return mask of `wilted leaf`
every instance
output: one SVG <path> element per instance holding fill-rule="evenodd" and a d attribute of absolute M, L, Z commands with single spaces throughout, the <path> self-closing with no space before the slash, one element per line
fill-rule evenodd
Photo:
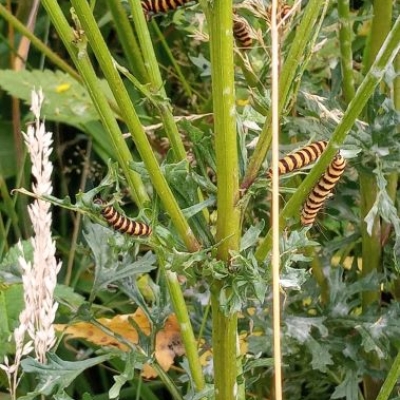
<path fill-rule="evenodd" d="M 80 322 L 69 326 L 60 324 L 54 325 L 56 330 L 65 334 L 71 338 L 81 338 L 99 346 L 108 346 L 115 347 L 123 351 L 129 351 L 129 342 L 136 345 L 140 345 L 139 340 L 141 334 L 149 336 L 151 332 L 151 324 L 147 316 L 142 309 L 139 309 L 133 314 L 118 315 L 111 319 L 103 318 L 96 320 L 99 324 L 111 332 L 109 334 L 94 324 L 86 322 Z M 155 338 L 155 350 L 154 355 L 159 365 L 167 372 L 173 363 L 176 356 L 182 356 L 184 353 L 184 348 L 182 344 L 179 324 L 176 318 L 175 314 L 171 314 L 167 319 L 163 328 L 156 333 Z M 150 365 L 146 364 L 143 369 L 142 376 L 147 379 L 153 378 L 158 375 Z M 148 354 L 148 358 L 151 359 L 151 354 Z M 140 329 L 139 333 L 136 328 Z"/>

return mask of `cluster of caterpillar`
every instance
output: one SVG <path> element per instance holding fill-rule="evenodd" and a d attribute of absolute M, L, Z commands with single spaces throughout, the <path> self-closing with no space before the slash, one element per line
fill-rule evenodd
<path fill-rule="evenodd" d="M 186 4 L 192 2 L 197 2 L 197 0 L 142 0 L 141 5 L 148 21 L 152 15 L 166 13 Z M 235 14 L 233 16 L 233 34 L 238 44 L 242 49 L 247 50 L 251 48 L 253 40 L 252 39 L 252 30 L 250 25 L 246 19 Z M 291 6 L 287 5 L 282 5 L 281 10 L 281 17 L 282 19 L 291 11 Z"/>
<path fill-rule="evenodd" d="M 303 206 L 301 213 L 301 225 L 308 226 L 314 223 L 318 213 L 322 208 L 327 197 L 333 190 L 343 173 L 347 163 L 340 153 L 337 153 L 325 172 L 309 194 Z M 317 160 L 327 147 L 327 141 L 317 141 L 294 152 L 280 159 L 278 163 L 279 174 L 283 175 L 308 165 Z M 272 172 L 270 168 L 267 173 L 268 178 L 272 178 Z"/>

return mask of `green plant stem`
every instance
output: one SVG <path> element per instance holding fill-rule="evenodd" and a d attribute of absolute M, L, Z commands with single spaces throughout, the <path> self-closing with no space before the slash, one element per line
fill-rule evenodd
<path fill-rule="evenodd" d="M 139 119 L 133 107 L 128 93 L 110 55 L 107 45 L 102 37 L 89 6 L 87 3 L 79 0 L 72 0 L 72 4 L 88 38 L 89 42 L 112 91 L 134 141 L 137 149 L 147 169 L 155 189 L 159 196 L 165 208 L 189 251 L 195 251 L 200 247 L 194 235 L 178 205 L 166 180 L 162 173 Z M 122 160 L 123 166 L 129 170 L 129 164 L 131 157 Z"/>
<path fill-rule="evenodd" d="M 294 194 L 290 199 L 281 213 L 280 220 L 280 227 L 282 231 L 286 225 L 286 220 L 291 217 L 298 215 L 303 202 L 332 159 L 348 133 L 365 106 L 368 100 L 383 77 L 386 67 L 390 66 L 400 47 L 400 16 L 393 27 L 373 65 L 368 72 L 346 110 L 340 123 L 336 128 L 326 150 Z M 257 249 L 256 254 L 256 258 L 260 261 L 264 260 L 270 251 L 271 247 L 271 229 Z"/>
<path fill-rule="evenodd" d="M 362 239 L 362 257 L 363 261 L 362 268 L 362 276 L 366 276 L 370 274 L 374 271 L 381 272 L 380 262 L 381 256 L 381 249 L 380 240 L 381 236 L 380 221 L 379 215 L 376 216 L 375 221 L 373 225 L 372 232 L 368 233 L 367 229 L 367 225 L 364 220 L 374 204 L 377 196 L 377 190 L 375 175 L 371 173 L 360 172 L 360 189 L 361 195 L 360 210 L 362 226 L 361 225 Z M 362 307 L 365 313 L 370 305 L 379 301 L 380 296 L 379 291 L 375 290 L 376 291 L 364 291 L 362 298 Z"/>
<path fill-rule="evenodd" d="M 352 39 L 353 41 L 352 23 L 350 17 L 349 4 L 349 0 L 338 0 L 338 9 L 340 20 L 340 25 L 339 38 L 341 57 L 341 67 L 343 79 L 342 88 L 345 101 L 348 104 L 355 94 L 353 71 Z"/>
<path fill-rule="evenodd" d="M 44 43 L 40 40 L 23 24 L 15 17 L 0 3 L 0 16 L 10 23 L 13 27 L 23 35 L 29 39 L 33 45 L 53 63 L 59 68 L 70 75 L 78 81 L 81 81 L 79 74 L 69 65 L 63 60 Z"/>
<path fill-rule="evenodd" d="M 133 161 L 132 156 L 128 148 L 105 96 L 100 87 L 97 76 L 92 66 L 84 48 L 78 49 L 78 45 L 73 45 L 76 40 L 73 34 L 73 30 L 69 25 L 60 8 L 56 0 L 43 0 L 42 3 L 51 19 L 74 63 L 77 67 L 85 83 L 89 93 L 103 123 L 110 136 L 116 157 L 125 176 L 133 199 L 137 203 L 138 207 L 143 208 L 145 204 L 150 202 L 144 186 L 139 175 L 130 169 L 129 163 Z M 85 45 L 81 42 L 79 46 Z"/>
<path fill-rule="evenodd" d="M 316 252 L 314 247 L 309 247 L 305 249 L 305 255 L 311 258 L 311 265 L 312 273 L 321 290 L 321 300 L 323 304 L 327 304 L 329 300 L 329 285 L 327 280 L 324 274 L 322 265 L 321 260 Z"/>
<path fill-rule="evenodd" d="M 166 275 L 169 293 L 181 328 L 181 334 L 185 349 L 185 353 L 188 360 L 189 367 L 191 372 L 191 376 L 198 392 L 202 391 L 205 387 L 205 382 L 199 357 L 197 348 L 197 344 L 192 327 L 188 311 L 182 291 L 175 272 L 170 271 L 166 271 Z"/>
<path fill-rule="evenodd" d="M 316 25 L 321 7 L 321 0 L 310 0 L 305 9 L 303 18 L 298 28 L 289 52 L 282 69 L 279 82 L 279 114 L 282 114 L 282 112 L 290 100 L 289 96 L 292 85 L 299 70 L 299 65 L 302 65 L 307 46 L 309 46 L 315 25 Z M 247 190 L 253 182 L 263 162 L 271 144 L 271 112 L 269 112 L 264 125 L 255 149 L 247 169 L 246 174 L 241 184 L 241 189 Z"/>
<path fill-rule="evenodd" d="M 176 124 L 173 117 L 171 105 L 165 91 L 160 71 L 158 65 L 150 35 L 144 15 L 139 1 L 129 0 L 133 20 L 144 61 L 150 81 L 151 90 L 155 93 L 159 94 L 159 105 L 160 117 L 167 135 L 176 160 L 179 161 L 186 159 L 186 152 Z"/>
<path fill-rule="evenodd" d="M 126 12 L 120 1 L 109 1 L 107 4 L 112 14 L 115 28 L 118 34 L 118 36 L 129 64 L 130 69 L 133 75 L 143 84 L 147 83 L 149 80 L 138 42 L 134 34 Z"/>
<path fill-rule="evenodd" d="M 375 59 L 381 48 L 382 44 L 390 31 L 392 16 L 392 0 L 374 0 L 373 7 L 374 14 L 370 32 L 365 50 L 364 61 L 364 72 L 367 72 L 374 62 Z"/>
<path fill-rule="evenodd" d="M 381 256 L 382 252 L 381 243 L 381 226 L 379 214 L 376 216 L 370 232 L 367 231 L 367 225 L 364 221 L 364 219 L 371 209 L 378 194 L 378 189 L 375 175 L 362 171 L 359 172 L 361 204 L 360 203 L 361 221 L 362 249 L 362 275 L 365 276 L 374 272 L 381 272 Z M 370 32 L 365 50 L 364 67 L 364 71 L 369 71 L 374 68 L 373 61 L 381 50 L 382 45 L 390 31 L 390 22 L 392 18 L 392 0 L 374 0 L 374 14 Z M 375 400 L 380 389 L 381 381 L 374 379 L 371 375 L 367 374 L 363 376 L 363 385 L 366 400 Z M 362 303 L 363 313 L 367 313 L 368 308 L 372 304 L 378 303 L 380 298 L 380 289 L 378 285 L 375 290 L 362 292 Z M 380 360 L 374 352 L 366 354 L 368 361 L 372 368 L 379 369 L 380 365 Z M 384 92 L 384 85 L 382 89 Z"/>
<path fill-rule="evenodd" d="M 208 5 L 207 14 L 210 32 L 212 91 L 214 118 L 215 146 L 217 174 L 218 178 L 217 207 L 218 214 L 216 239 L 218 243 L 217 257 L 229 264 L 230 250 L 239 250 L 240 228 L 240 213 L 236 205 L 239 192 L 238 178 L 239 174 L 238 167 L 237 140 L 235 122 L 235 102 L 232 21 L 233 10 L 231 0 L 218 0 Z M 236 400 L 237 383 L 236 378 L 238 374 L 236 348 L 237 334 L 237 314 L 223 313 L 220 307 L 219 298 L 224 282 L 217 281 L 211 287 L 211 297 L 213 328 L 214 380 L 215 400 Z"/>
<path fill-rule="evenodd" d="M 395 71 L 397 75 L 393 83 L 393 100 L 396 110 L 400 110 L 400 52 L 396 57 L 394 65 Z M 397 300 L 400 298 L 400 280 L 399 278 L 395 280 L 394 285 L 394 295 Z M 398 131 L 400 131 L 400 127 L 398 127 Z M 397 189 L 396 187 L 396 191 L 397 193 Z"/>
<path fill-rule="evenodd" d="M 399 351 L 386 378 L 380 390 L 379 394 L 376 399 L 377 400 L 388 400 L 390 395 L 392 392 L 394 387 L 397 383 L 400 375 L 400 353 Z"/>

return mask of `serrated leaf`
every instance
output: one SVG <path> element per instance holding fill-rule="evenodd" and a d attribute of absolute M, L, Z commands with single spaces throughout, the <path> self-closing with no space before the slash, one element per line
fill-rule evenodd
<path fill-rule="evenodd" d="M 307 271 L 304 269 L 297 268 L 285 267 L 282 272 L 280 280 L 280 283 L 283 288 L 291 288 L 295 289 L 300 290 L 307 278 Z"/>
<path fill-rule="evenodd" d="M 96 263 L 95 274 L 94 291 L 97 291 L 113 282 L 129 277 L 133 277 L 145 273 L 147 273 L 156 268 L 156 258 L 154 254 L 149 252 L 137 260 L 134 260 L 133 255 L 126 249 L 122 247 L 125 240 L 131 240 L 123 235 L 110 229 L 97 224 L 87 222 L 85 226 L 84 237 L 92 251 Z M 116 251 L 109 251 L 112 244 L 119 249 Z"/>
<path fill-rule="evenodd" d="M 240 247 L 240 251 L 243 251 L 257 244 L 258 241 L 261 233 L 264 227 L 265 223 L 266 222 L 262 221 L 260 222 L 254 226 L 250 226 L 250 228 L 246 231 L 241 240 Z"/>
<path fill-rule="evenodd" d="M 288 335 L 292 337 L 297 339 L 301 343 L 303 343 L 310 339 L 310 333 L 312 328 L 317 328 L 321 336 L 323 337 L 328 335 L 328 330 L 323 323 L 326 318 L 324 317 L 298 317 L 293 316 L 286 318 L 285 322 L 287 326 L 288 330 Z"/>
<path fill-rule="evenodd" d="M 338 399 L 355 400 L 359 400 L 358 393 L 358 384 L 359 380 L 356 371 L 352 370 L 347 370 L 346 373 L 345 378 L 342 383 L 337 386 L 334 392 L 331 397 L 331 399 Z"/>
<path fill-rule="evenodd" d="M 27 358 L 21 361 L 22 370 L 26 373 L 34 373 L 39 382 L 34 392 L 26 396 L 19 398 L 25 400 L 34 398 L 38 395 L 46 395 L 48 396 L 55 393 L 62 394 L 63 390 L 69 386 L 76 378 L 80 374 L 87 369 L 111 359 L 117 355 L 111 353 L 93 358 L 88 360 L 71 362 L 62 360 L 54 354 L 50 353 L 47 356 L 48 359 L 47 364 L 42 364 L 32 358 Z"/>
<path fill-rule="evenodd" d="M 320 344 L 314 339 L 310 337 L 307 341 L 306 344 L 312 356 L 311 364 L 313 369 L 318 370 L 324 373 L 327 372 L 327 365 L 332 365 L 334 363 L 328 349 Z"/>

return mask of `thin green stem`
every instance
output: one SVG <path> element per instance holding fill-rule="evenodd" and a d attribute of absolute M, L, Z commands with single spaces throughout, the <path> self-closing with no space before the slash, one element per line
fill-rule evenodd
<path fill-rule="evenodd" d="M 147 83 L 149 80 L 138 42 L 134 34 L 126 12 L 120 1 L 109 1 L 107 4 L 112 14 L 115 28 L 118 34 L 118 37 L 124 50 L 132 74 L 143 84 Z"/>
<path fill-rule="evenodd" d="M 376 399 L 377 400 L 388 400 L 390 395 L 392 392 L 394 387 L 397 383 L 400 375 L 400 353 L 399 351 L 386 378 L 384 382 Z"/>
<path fill-rule="evenodd" d="M 191 99 L 193 95 L 192 89 L 187 80 L 175 58 L 171 51 L 170 47 L 167 43 L 163 34 L 159 28 L 158 24 L 153 20 L 152 22 L 152 26 L 157 35 L 158 39 L 167 55 L 175 71 L 181 85 L 186 94 Z"/>
<path fill-rule="evenodd" d="M 299 211 L 306 197 L 322 174 L 330 162 L 358 117 L 360 115 L 368 100 L 372 95 L 376 87 L 382 79 L 386 69 L 393 61 L 400 47 L 400 16 L 393 27 L 375 61 L 357 91 L 355 96 L 350 102 L 340 123 L 336 128 L 326 150 L 294 194 L 290 199 L 281 213 L 280 220 L 280 227 L 282 231 L 286 225 L 286 220 L 291 217 L 298 215 Z M 256 251 L 256 258 L 261 261 L 267 256 L 271 248 L 271 230 L 270 230 Z"/>
<path fill-rule="evenodd" d="M 129 0 L 133 20 L 144 61 L 150 81 L 151 90 L 155 93 L 159 94 L 159 103 L 160 117 L 167 135 L 176 160 L 177 161 L 186 159 L 186 152 L 176 124 L 173 117 L 171 105 L 165 91 L 161 74 L 158 65 L 150 35 L 144 15 L 139 1 Z"/>
<path fill-rule="evenodd" d="M 361 200 L 360 205 L 362 241 L 362 257 L 363 261 L 362 276 L 366 276 L 370 274 L 374 271 L 380 272 L 381 247 L 380 242 L 381 237 L 380 220 L 379 214 L 376 217 L 371 232 L 368 232 L 367 228 L 367 224 L 364 220 L 374 204 L 377 196 L 377 188 L 375 174 L 364 172 L 359 172 Z M 373 291 L 364 291 L 362 298 L 362 307 L 365 313 L 371 304 L 379 301 L 380 295 L 378 290 Z"/>
<path fill-rule="evenodd" d="M 348 104 L 355 94 L 353 71 L 352 39 L 353 41 L 352 23 L 350 17 L 349 0 L 338 0 L 338 9 L 340 20 L 340 29 L 339 34 L 341 57 L 341 65 L 343 80 L 342 86 L 344 99 Z"/>
<path fill-rule="evenodd" d="M 75 11 L 84 29 L 90 44 L 102 70 L 108 82 L 127 125 L 137 149 L 148 171 L 151 180 L 165 208 L 183 240 L 190 251 L 195 251 L 200 247 L 194 235 L 177 203 L 175 198 L 163 175 L 150 145 L 146 134 L 135 111 L 128 93 L 109 53 L 107 44 L 101 34 L 91 11 L 87 3 L 77 0 L 72 0 Z M 123 166 L 129 170 L 129 165 L 130 159 L 126 158 Z"/>
<path fill-rule="evenodd" d="M 375 217 L 370 233 L 367 228 L 367 224 L 364 220 L 374 204 L 378 194 L 378 189 L 375 175 L 364 171 L 359 172 L 361 204 L 360 203 L 361 223 L 362 249 L 362 259 L 363 265 L 362 272 L 362 276 L 381 271 L 381 257 L 382 253 L 381 240 L 381 224 L 379 214 Z M 390 24 L 392 17 L 392 0 L 374 0 L 374 14 L 370 33 L 365 50 L 364 71 L 368 71 L 374 68 L 372 64 L 378 54 L 381 50 L 382 45 L 390 31 Z M 374 378 L 370 375 L 366 374 L 363 379 L 363 385 L 366 400 L 375 400 L 380 389 L 381 381 Z M 371 304 L 378 303 L 380 296 L 380 289 L 378 285 L 375 290 L 362 292 L 362 304 L 363 312 L 366 313 Z M 379 369 L 380 363 L 379 357 L 373 353 L 368 353 L 366 356 L 371 367 Z"/>
<path fill-rule="evenodd" d="M 282 114 L 283 110 L 290 100 L 290 90 L 296 79 L 296 75 L 299 71 L 299 65 L 303 65 L 304 54 L 307 53 L 306 49 L 310 44 L 312 35 L 316 25 L 321 8 L 321 3 L 324 4 L 326 3 L 319 0 L 310 0 L 304 12 L 304 16 L 298 28 L 289 52 L 282 69 L 279 82 L 279 114 Z M 240 188 L 244 190 L 248 189 L 253 182 L 263 162 L 271 144 L 271 112 L 269 112 L 264 125 L 244 178 Z"/>

